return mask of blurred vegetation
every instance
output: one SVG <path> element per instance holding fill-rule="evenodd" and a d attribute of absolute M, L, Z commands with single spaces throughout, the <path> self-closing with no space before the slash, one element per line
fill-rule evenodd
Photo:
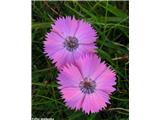
<path fill-rule="evenodd" d="M 129 78 L 128 74 L 129 62 L 128 52 L 129 36 L 129 15 L 128 17 L 129 10 L 129 6 L 128 1 L 101 1 L 79 1 L 81 2 L 73 1 L 69 1 L 65 2 L 63 1 L 59 2 L 47 1 L 32 1 L 32 118 L 53 118 L 56 120 L 129 120 Z M 111 100 L 111 104 L 104 110 L 99 112 L 99 113 L 87 115 L 80 111 L 76 111 L 68 109 L 61 98 L 58 90 L 56 80 L 57 72 L 56 68 L 52 65 L 50 60 L 43 54 L 43 41 L 46 33 L 50 31 L 50 26 L 58 16 L 74 16 L 79 19 L 84 19 L 90 23 L 96 30 L 98 34 L 98 38 L 97 42 L 98 50 L 97 48 L 98 55 L 116 71 L 117 75 L 117 91 L 112 94 Z"/>

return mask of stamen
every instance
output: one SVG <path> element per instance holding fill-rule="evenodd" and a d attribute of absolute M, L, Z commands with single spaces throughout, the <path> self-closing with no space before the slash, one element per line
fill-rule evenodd
<path fill-rule="evenodd" d="M 79 86 L 81 91 L 86 94 L 90 94 L 94 92 L 96 87 L 96 82 L 92 80 L 89 78 L 85 78 L 84 80 L 80 82 Z"/>
<path fill-rule="evenodd" d="M 66 38 L 64 42 L 64 46 L 67 50 L 71 52 L 76 49 L 78 48 L 79 44 L 78 43 L 78 39 L 76 37 L 72 37 L 70 36 Z"/>

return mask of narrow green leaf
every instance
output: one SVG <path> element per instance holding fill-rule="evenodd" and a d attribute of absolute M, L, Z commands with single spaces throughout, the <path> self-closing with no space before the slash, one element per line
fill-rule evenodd
<path fill-rule="evenodd" d="M 107 10 L 116 16 L 125 18 L 126 17 L 128 16 L 126 13 L 116 7 L 111 5 L 112 4 L 108 4 L 108 6 L 106 8 Z"/>
<path fill-rule="evenodd" d="M 32 29 L 40 29 L 49 28 L 50 27 L 52 22 L 47 22 L 45 23 L 32 23 Z"/>

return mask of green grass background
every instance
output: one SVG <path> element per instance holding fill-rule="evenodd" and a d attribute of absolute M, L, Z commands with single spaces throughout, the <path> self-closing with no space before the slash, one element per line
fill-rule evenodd
<path fill-rule="evenodd" d="M 127 1 L 102 1 L 104 2 L 96 1 L 83 1 L 79 2 L 75 1 L 63 2 L 64 1 L 58 2 L 49 1 L 51 2 L 37 1 L 32 1 L 32 118 L 53 118 L 56 120 L 128 120 L 129 114 L 129 79 L 128 72 L 129 64 L 128 59 L 129 27 L 129 22 L 128 11 L 129 6 Z M 116 71 L 117 75 L 117 84 L 116 86 L 117 90 L 113 94 L 111 98 L 111 104 L 104 110 L 94 114 L 87 115 L 80 111 L 76 111 L 68 109 L 61 98 L 59 92 L 57 88 L 56 77 L 58 72 L 54 66 L 51 62 L 43 53 L 43 42 L 45 34 L 50 31 L 51 24 L 58 16 L 74 16 L 79 19 L 84 19 L 90 23 L 96 30 L 98 34 L 97 47 L 98 55 Z"/>

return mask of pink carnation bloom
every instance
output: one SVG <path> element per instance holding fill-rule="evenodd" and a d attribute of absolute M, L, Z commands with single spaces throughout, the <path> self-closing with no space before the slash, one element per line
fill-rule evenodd
<path fill-rule="evenodd" d="M 115 72 L 108 67 L 104 62 L 101 62 L 100 58 L 99 58 L 95 55 L 90 54 L 88 55 L 81 56 L 80 59 L 76 61 L 76 65 L 72 64 L 68 64 L 61 70 L 57 79 L 60 86 L 59 88 L 62 94 L 62 97 L 69 108 L 78 110 L 82 108 L 83 111 L 88 114 L 91 113 L 89 112 L 94 113 L 99 111 L 106 107 L 107 107 L 107 103 L 110 104 L 109 100 L 110 98 L 111 93 L 115 91 L 115 88 L 112 86 L 116 84 L 115 79 L 116 81 L 116 76 Z"/>
<path fill-rule="evenodd" d="M 96 50 L 95 42 L 97 38 L 96 35 L 97 35 L 95 30 L 94 30 L 90 24 L 82 20 L 77 20 L 73 17 L 61 17 L 63 18 L 58 18 L 52 26 L 51 32 L 47 33 L 44 43 L 44 53 L 48 55 L 51 60 L 53 60 L 53 63 L 56 63 L 56 65 L 59 69 L 60 68 L 67 63 L 72 63 L 82 55 L 85 53 L 94 53 L 96 52 L 95 48 Z"/>

